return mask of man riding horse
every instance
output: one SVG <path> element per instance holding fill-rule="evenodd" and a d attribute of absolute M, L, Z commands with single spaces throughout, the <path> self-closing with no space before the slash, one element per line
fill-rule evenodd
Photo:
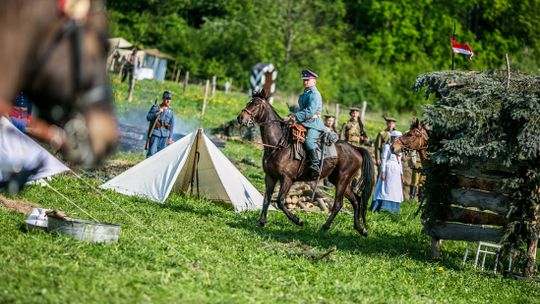
<path fill-rule="evenodd" d="M 317 155 L 317 142 L 320 134 L 326 130 L 326 128 L 321 119 L 322 105 L 322 98 L 320 93 L 316 87 L 316 83 L 318 76 L 317 74 L 309 70 L 304 70 L 302 73 L 302 77 L 304 88 L 304 93 L 300 95 L 298 100 L 299 110 L 293 115 L 295 120 L 307 129 L 305 147 L 309 162 L 307 169 L 310 176 L 315 177 L 319 174 L 320 161 Z"/>

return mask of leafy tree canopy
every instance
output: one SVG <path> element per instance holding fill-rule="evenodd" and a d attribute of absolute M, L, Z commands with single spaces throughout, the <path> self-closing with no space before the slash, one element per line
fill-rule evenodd
<path fill-rule="evenodd" d="M 422 0 L 381 1 L 367 0 L 296 0 L 212 0 L 108 0 L 107 5 L 112 36 L 120 36 L 146 47 L 156 47 L 178 59 L 181 68 L 200 78 L 206 78 L 216 75 L 220 78 L 232 77 L 237 85 L 247 88 L 249 71 L 256 62 L 273 62 L 279 70 L 278 90 L 300 92 L 299 72 L 304 68 L 309 68 L 320 74 L 319 87 L 325 99 L 351 105 L 365 100 L 376 107 L 391 110 L 417 110 L 424 100 L 411 92 L 410 88 L 417 74 L 435 70 L 446 70 L 451 68 L 451 47 L 450 42 L 455 22 L 458 41 L 470 44 L 475 52 L 472 63 L 467 57 L 456 56 L 456 68 L 460 70 L 477 70 L 501 68 L 504 63 L 504 53 L 510 53 L 512 69 L 538 74 L 540 47 L 540 0 L 466 0 L 444 1 Z"/>

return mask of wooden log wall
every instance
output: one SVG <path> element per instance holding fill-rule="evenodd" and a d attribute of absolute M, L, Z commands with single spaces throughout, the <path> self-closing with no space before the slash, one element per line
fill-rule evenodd
<path fill-rule="evenodd" d="M 500 162 L 492 161 L 483 162 L 473 161 L 469 163 L 451 169 L 450 177 L 452 186 L 450 191 L 452 203 L 446 214 L 441 214 L 439 222 L 424 229 L 432 238 L 432 256 L 436 258 L 440 257 L 441 240 L 448 240 L 500 242 L 502 236 L 504 232 L 504 227 L 508 222 L 506 215 L 509 209 L 508 194 L 502 187 L 502 180 L 515 174 L 515 167 L 503 167 Z M 523 272 L 525 276 L 531 277 L 534 273 L 537 240 L 528 242 L 528 261 Z"/>

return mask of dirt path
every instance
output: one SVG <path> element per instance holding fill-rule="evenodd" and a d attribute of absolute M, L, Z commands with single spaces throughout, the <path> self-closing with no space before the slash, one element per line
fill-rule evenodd
<path fill-rule="evenodd" d="M 19 200 L 12 200 L 0 195 L 0 206 L 3 206 L 9 210 L 20 212 L 28 215 L 31 211 L 32 208 L 39 207 L 37 204 L 23 201 Z"/>

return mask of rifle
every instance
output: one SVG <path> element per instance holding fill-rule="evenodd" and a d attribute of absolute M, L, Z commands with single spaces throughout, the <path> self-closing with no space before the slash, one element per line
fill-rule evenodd
<path fill-rule="evenodd" d="M 158 121 L 158 117 L 156 117 L 156 119 L 152 122 L 149 123 L 149 130 L 147 134 L 147 137 L 145 145 L 145 150 L 147 150 L 149 149 L 151 137 L 156 125 L 157 121 Z M 157 96 L 154 101 L 154 105 L 158 104 L 157 103 Z"/>

